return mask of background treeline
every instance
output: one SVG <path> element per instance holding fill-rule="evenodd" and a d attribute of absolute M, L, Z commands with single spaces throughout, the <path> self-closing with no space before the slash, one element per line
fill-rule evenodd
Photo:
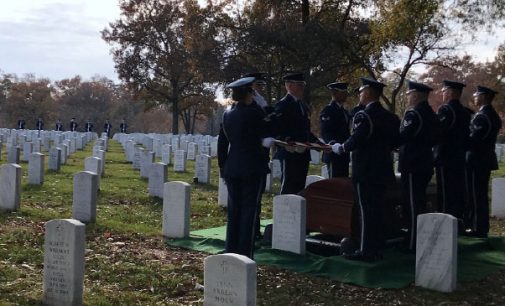
<path fill-rule="evenodd" d="M 208 0 L 203 6 L 196 0 L 119 0 L 122 16 L 105 27 L 101 34 L 103 39 L 110 44 L 117 72 L 122 85 L 115 85 L 104 79 L 84 81 L 78 78 L 50 83 L 46 80 L 8 78 L 7 85 L 20 91 L 26 87 L 39 88 L 40 93 L 31 95 L 29 99 L 20 92 L 15 103 L 13 89 L 6 89 L 6 77 L 3 81 L 4 94 L 0 106 L 3 125 L 10 124 L 22 114 L 26 116 L 35 99 L 52 111 L 48 118 L 60 117 L 64 120 L 75 115 L 81 122 L 92 113 L 91 119 L 98 122 L 107 116 L 117 123 L 124 116 L 135 130 L 147 131 L 216 133 L 221 110 L 214 101 L 216 92 L 220 95 L 224 84 L 247 72 L 258 71 L 267 72 L 270 77 L 265 95 L 270 104 L 284 95 L 282 76 L 289 71 L 302 71 L 308 78 L 306 100 L 312 110 L 314 130 L 318 129 L 318 112 L 328 101 L 328 93 L 324 85 L 337 79 L 349 82 L 353 87 L 358 86 L 357 77 L 365 75 L 382 80 L 389 85 L 383 96 L 386 107 L 400 115 L 405 110 L 404 87 L 408 78 L 420 80 L 439 88 L 441 79 L 448 78 L 463 81 L 468 85 L 462 100 L 468 103 L 475 84 L 487 85 L 500 91 L 495 103 L 500 112 L 505 111 L 505 43 L 494 59 L 484 64 L 477 63 L 467 56 L 454 56 L 463 36 L 474 37 L 503 27 L 505 18 L 505 2 L 500 0 L 277 0 L 236 1 L 232 0 Z M 431 102 L 436 109 L 441 100 L 440 94 L 435 91 Z M 420 75 L 414 73 L 420 65 L 425 65 L 424 74 Z M 21 101 L 27 105 L 22 107 L 7 107 Z M 356 97 L 351 97 L 349 104 L 356 104 Z"/>

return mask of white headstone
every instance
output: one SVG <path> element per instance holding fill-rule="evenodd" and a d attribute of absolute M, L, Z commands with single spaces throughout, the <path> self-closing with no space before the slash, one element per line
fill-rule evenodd
<path fill-rule="evenodd" d="M 100 158 L 93 156 L 89 157 L 87 157 L 84 162 L 84 171 L 92 172 L 93 173 L 97 174 L 97 184 L 97 188 L 100 189 L 100 185 L 101 177 L 99 174 L 101 170 L 101 165 L 102 161 Z"/>
<path fill-rule="evenodd" d="M 280 179 L 282 177 L 282 173 L 281 164 L 280 160 L 276 159 L 273 159 L 272 162 L 272 168 L 271 173 L 272 171 L 272 176 L 274 179 L 276 178 Z"/>
<path fill-rule="evenodd" d="M 23 150 L 22 159 L 23 161 L 27 161 L 28 162 L 30 158 L 30 156 L 33 150 L 33 144 L 30 142 L 25 142 L 23 146 Z"/>
<path fill-rule="evenodd" d="M 257 280 L 256 263 L 248 257 L 242 255 L 230 253 L 207 256 L 204 261 L 204 306 L 230 305 L 237 306 L 252 306 L 256 305 L 257 287 Z"/>
<path fill-rule="evenodd" d="M 167 165 L 163 163 L 152 163 L 150 167 L 148 182 L 148 191 L 150 196 L 154 197 L 163 198 L 164 189 L 164 185 L 167 180 Z"/>
<path fill-rule="evenodd" d="M 196 157 L 195 170 L 195 175 L 198 179 L 198 182 L 207 184 L 210 183 L 211 158 L 209 155 L 199 155 Z"/>
<path fill-rule="evenodd" d="M 457 247 L 458 223 L 457 218 L 450 215 L 438 213 L 420 214 L 417 220 L 416 266 L 415 285 L 443 292 L 450 292 L 456 289 L 457 275 Z"/>
<path fill-rule="evenodd" d="M 61 164 L 66 164 L 68 153 L 67 155 L 68 150 L 68 146 L 64 144 L 63 144 L 58 147 L 61 149 Z"/>
<path fill-rule="evenodd" d="M 217 155 L 217 146 L 218 148 L 217 144 L 218 144 L 217 140 L 212 140 L 210 144 L 210 151 L 211 157 L 216 157 Z"/>
<path fill-rule="evenodd" d="M 187 148 L 187 159 L 190 160 L 195 160 L 196 156 L 197 148 L 196 149 L 197 144 L 193 142 L 189 142 Z"/>
<path fill-rule="evenodd" d="M 329 173 L 327 165 L 323 165 L 321 168 L 321 176 L 326 179 L 329 179 Z"/>
<path fill-rule="evenodd" d="M 190 214 L 191 207 L 190 206 L 190 196 L 191 188 L 188 183 L 177 181 L 172 182 L 168 182 L 164 184 L 163 205 L 163 219 L 162 232 L 163 236 L 175 238 L 183 238 L 189 236 Z"/>
<path fill-rule="evenodd" d="M 492 181 L 492 186 L 491 211 L 491 215 L 500 218 L 505 218 L 505 178 L 493 178 Z"/>
<path fill-rule="evenodd" d="M 177 172 L 185 172 L 186 170 L 186 153 L 182 150 L 176 150 L 174 156 L 174 171 Z"/>
<path fill-rule="evenodd" d="M 305 188 L 311 184 L 321 180 L 324 180 L 325 178 L 321 176 L 315 175 L 308 175 L 306 178 Z"/>
<path fill-rule="evenodd" d="M 304 198 L 297 195 L 288 194 L 286 195 L 279 195 L 274 197 L 273 206 L 273 225 L 272 248 L 300 254 L 305 254 L 306 219 L 306 202 Z"/>
<path fill-rule="evenodd" d="M 268 173 L 265 180 L 265 191 L 267 192 L 271 192 L 272 190 L 272 177 L 271 173 Z"/>
<path fill-rule="evenodd" d="M 9 146 L 7 152 L 8 150 L 7 162 L 10 163 L 15 164 L 19 164 L 20 162 L 20 148 L 16 146 L 11 146 L 10 148 Z"/>
<path fill-rule="evenodd" d="M 97 150 L 93 152 L 93 156 L 96 157 L 100 158 L 101 160 L 100 167 L 101 165 L 101 172 L 97 174 L 103 177 L 104 173 L 106 159 L 105 158 L 106 153 L 105 150 L 97 149 L 99 150 Z"/>
<path fill-rule="evenodd" d="M 227 186 L 225 180 L 221 177 L 219 177 L 218 190 L 218 205 L 222 206 L 223 207 L 227 207 L 228 199 L 228 191 Z"/>
<path fill-rule="evenodd" d="M 44 158 L 44 154 L 37 152 L 30 154 L 30 156 L 28 170 L 28 182 L 29 184 L 38 185 L 42 185 L 44 180 L 44 171 L 45 165 Z"/>
<path fill-rule="evenodd" d="M 172 164 L 171 163 L 171 155 L 172 151 L 171 146 L 172 145 L 166 144 L 162 146 L 162 154 L 161 156 L 162 162 L 168 165 Z"/>
<path fill-rule="evenodd" d="M 140 166 L 141 164 L 140 172 L 140 176 L 144 178 L 149 178 L 149 172 L 151 169 L 151 165 L 154 163 L 155 159 L 154 152 L 146 150 L 142 152 L 141 157 L 141 161 Z"/>
<path fill-rule="evenodd" d="M 310 150 L 311 163 L 317 165 L 319 165 L 321 160 L 321 152 L 314 150 Z"/>
<path fill-rule="evenodd" d="M 48 168 L 51 170 L 58 171 L 60 170 L 61 158 L 61 148 L 58 148 L 54 147 L 49 150 L 49 157 Z"/>
<path fill-rule="evenodd" d="M 72 217 L 75 219 L 85 223 L 94 222 L 96 221 L 96 207 L 98 184 L 98 178 L 96 173 L 87 171 L 82 171 L 74 174 L 73 185 L 73 198 Z"/>
<path fill-rule="evenodd" d="M 135 146 L 134 148 L 133 159 L 133 164 L 132 162 L 133 169 L 140 170 L 141 164 L 142 155 L 144 150 L 143 148 Z"/>
<path fill-rule="evenodd" d="M 22 167 L 16 164 L 5 164 L 0 166 L 0 210 L 11 211 L 16 211 L 20 206 L 21 185 L 22 171 Z"/>
<path fill-rule="evenodd" d="M 44 259 L 43 284 L 44 302 L 49 305 L 82 305 L 83 301 L 85 250 L 85 225 L 77 220 L 69 219 L 59 219 L 50 221 L 45 224 Z"/>

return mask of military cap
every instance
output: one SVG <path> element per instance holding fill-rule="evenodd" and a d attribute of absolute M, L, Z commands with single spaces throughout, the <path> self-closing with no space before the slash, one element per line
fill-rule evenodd
<path fill-rule="evenodd" d="M 383 88 L 387 86 L 385 84 L 369 78 L 363 77 L 360 78 L 362 84 L 360 88 L 359 87 L 359 92 L 360 92 L 364 89 L 369 87 L 374 89 L 380 92 L 382 92 Z"/>
<path fill-rule="evenodd" d="M 245 77 L 237 80 L 228 84 L 226 87 L 226 88 L 230 88 L 232 89 L 236 88 L 243 87 L 251 86 L 255 79 L 254 77 Z"/>
<path fill-rule="evenodd" d="M 490 88 L 482 86 L 481 87 L 480 85 L 476 87 L 476 91 L 474 92 L 473 96 L 477 96 L 483 94 L 493 97 L 493 96 L 498 92 Z"/>
<path fill-rule="evenodd" d="M 443 91 L 448 88 L 459 89 L 461 90 L 462 88 L 466 87 L 466 85 L 460 82 L 449 80 L 443 80 L 443 83 L 444 87 L 442 88 L 442 92 Z"/>
<path fill-rule="evenodd" d="M 266 84 L 266 73 L 258 72 L 254 72 L 256 73 L 248 73 L 242 76 L 245 77 L 254 77 L 257 84 Z"/>
<path fill-rule="evenodd" d="M 340 82 L 332 82 L 334 83 L 327 84 L 326 87 L 331 90 L 343 91 L 347 91 L 348 85 L 348 83 Z"/>
<path fill-rule="evenodd" d="M 298 73 L 292 72 L 294 73 L 289 73 L 282 77 L 285 82 L 297 82 L 304 83 L 305 81 L 303 73 Z"/>
<path fill-rule="evenodd" d="M 408 83 L 407 87 L 408 87 L 407 93 L 414 92 L 423 92 L 428 93 L 432 91 L 434 89 L 422 83 L 420 83 L 409 80 Z"/>

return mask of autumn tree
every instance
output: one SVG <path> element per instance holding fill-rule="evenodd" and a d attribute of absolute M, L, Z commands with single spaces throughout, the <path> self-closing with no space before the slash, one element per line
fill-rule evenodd
<path fill-rule="evenodd" d="M 202 84 L 216 82 L 219 78 L 219 73 L 221 66 L 220 58 L 223 53 L 223 47 L 217 40 L 218 34 L 213 24 L 218 17 L 221 7 L 210 4 L 203 8 L 194 0 L 120 0 L 121 18 L 102 31 L 102 38 L 112 46 L 111 50 L 119 77 L 137 91 L 147 90 L 152 95 L 151 106 L 161 105 L 167 105 L 173 114 L 172 127 L 172 133 L 178 133 L 180 110 L 180 104 L 186 99 L 203 94 L 198 89 L 203 88 Z"/>

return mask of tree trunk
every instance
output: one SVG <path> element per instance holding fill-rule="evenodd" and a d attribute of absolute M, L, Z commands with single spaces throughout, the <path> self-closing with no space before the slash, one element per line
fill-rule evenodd
<path fill-rule="evenodd" d="M 310 10 L 309 0 L 302 0 L 302 8 L 301 6 L 302 14 L 302 24 L 306 24 L 309 20 L 309 16 Z"/>
<path fill-rule="evenodd" d="M 176 80 L 171 80 L 172 90 L 172 132 L 174 135 L 179 133 L 178 132 L 179 110 L 178 104 L 179 100 L 178 83 Z"/>

